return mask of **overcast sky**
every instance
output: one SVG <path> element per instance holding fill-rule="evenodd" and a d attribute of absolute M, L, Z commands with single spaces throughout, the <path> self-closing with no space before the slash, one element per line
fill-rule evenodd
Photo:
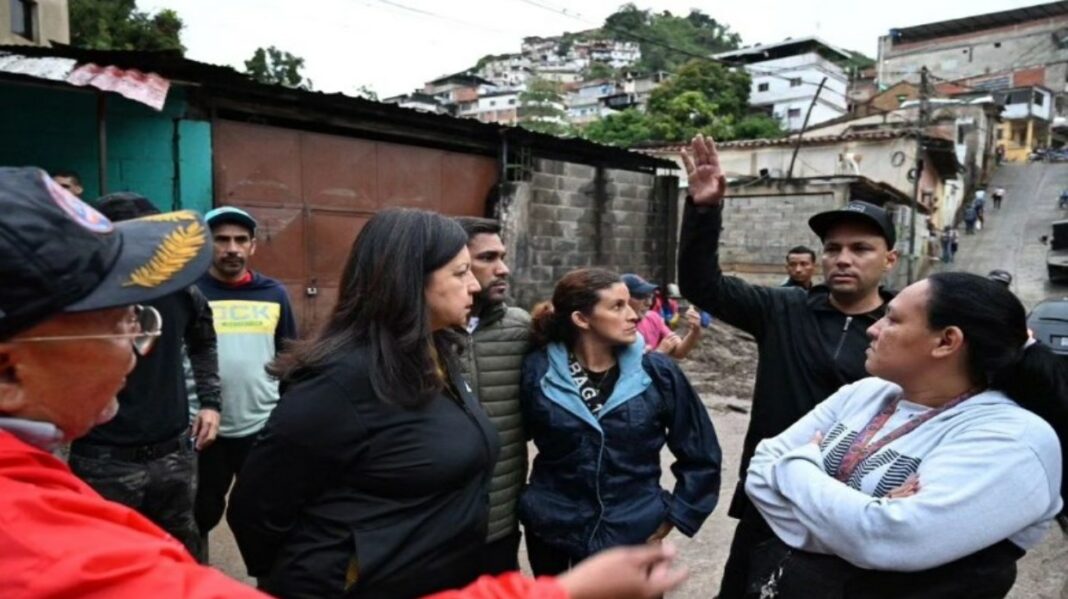
<path fill-rule="evenodd" d="M 484 55 L 518 51 L 524 35 L 551 36 L 595 27 L 625 2 L 618 0 L 301 0 L 137 0 L 141 10 L 175 9 L 186 24 L 182 38 L 191 59 L 241 68 L 257 47 L 274 45 L 306 59 L 305 74 L 319 91 L 351 93 L 364 84 L 383 97 L 404 93 L 435 77 L 468 68 Z M 878 38 L 890 29 L 1037 4 L 1032 0 L 897 0 L 893 3 L 850 0 L 739 0 L 728 2 L 697 2 L 693 0 L 650 0 L 635 2 L 636 6 L 683 15 L 697 7 L 739 33 L 745 45 L 816 35 L 833 44 L 876 57 Z"/>

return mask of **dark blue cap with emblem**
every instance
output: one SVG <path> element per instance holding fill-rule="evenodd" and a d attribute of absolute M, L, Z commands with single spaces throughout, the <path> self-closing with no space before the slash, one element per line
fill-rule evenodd
<path fill-rule="evenodd" d="M 40 169 L 0 167 L 0 296 L 0 341 L 62 312 L 80 312 L 118 307 L 146 302 L 167 295 L 192 284 L 207 270 L 211 259 L 211 246 L 203 220 L 195 212 L 187 211 L 159 214 L 116 224 L 62 188 Z"/>

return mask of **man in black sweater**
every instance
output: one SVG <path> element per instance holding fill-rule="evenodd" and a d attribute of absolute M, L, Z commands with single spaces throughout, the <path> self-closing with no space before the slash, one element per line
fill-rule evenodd
<path fill-rule="evenodd" d="M 749 427 L 744 441 L 739 480 L 728 514 L 739 520 L 721 585 L 719 599 L 745 596 L 751 551 L 773 534 L 744 493 L 745 472 L 758 442 L 782 432 L 841 386 L 868 376 L 864 368 L 865 351 L 870 344 L 865 331 L 881 317 L 892 294 L 881 290 L 880 283 L 897 262 L 894 223 L 882 208 L 854 200 L 843 209 L 816 214 L 808 223 L 823 242 L 821 260 L 826 284 L 814 286 L 803 294 L 792 288 L 758 286 L 723 274 L 718 263 L 718 249 L 722 220 L 722 205 L 727 185 L 713 141 L 699 136 L 693 140 L 690 153 L 682 153 L 688 174 L 690 194 L 685 205 L 679 248 L 678 271 L 682 294 L 703 310 L 753 335 L 759 345 L 759 360 Z"/>
<path fill-rule="evenodd" d="M 200 538 L 193 516 L 196 451 L 211 443 L 218 431 L 221 405 L 215 334 L 211 309 L 203 295 L 193 286 L 145 304 L 155 308 L 162 317 L 162 334 L 152 352 L 139 360 L 118 395 L 119 410 L 114 419 L 93 429 L 89 434 L 73 443 L 69 463 L 72 470 L 104 497 L 137 510 L 184 544 L 195 557 L 201 555 Z M 97 208 L 110 220 L 119 221 L 160 213 L 147 199 L 132 193 L 118 193 L 103 197 Z M 183 343 L 191 362 L 201 407 L 191 426 L 183 365 Z"/>

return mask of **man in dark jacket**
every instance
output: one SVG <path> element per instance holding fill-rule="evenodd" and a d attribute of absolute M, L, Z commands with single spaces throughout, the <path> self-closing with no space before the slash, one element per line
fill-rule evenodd
<path fill-rule="evenodd" d="M 823 242 L 822 261 L 825 282 L 802 294 L 791 288 L 757 286 L 722 274 L 717 258 L 726 182 L 713 141 L 698 135 L 684 159 L 688 172 L 690 196 L 686 200 L 679 249 L 679 281 L 684 295 L 702 309 L 754 336 L 760 349 L 750 424 L 744 441 L 739 483 L 728 513 L 739 520 L 718 596 L 724 599 L 745 595 L 751 549 L 772 534 L 744 493 L 745 471 L 759 441 L 779 434 L 841 386 L 867 376 L 863 363 L 869 342 L 865 331 L 884 314 L 890 294 L 880 289 L 881 280 L 896 265 L 895 232 L 892 221 L 884 210 L 866 202 L 852 201 L 843 209 L 816 214 L 808 223 Z"/>
<path fill-rule="evenodd" d="M 164 325 L 162 334 L 153 352 L 141 358 L 118 395 L 119 411 L 113 420 L 96 428 L 72 444 L 69 465 L 74 472 L 104 497 L 137 510 L 184 544 L 194 556 L 200 555 L 199 536 L 193 515 L 196 456 L 194 450 L 210 445 L 218 431 L 220 415 L 220 386 L 212 312 L 204 296 L 193 286 L 147 303 L 160 313 Z M 114 222 L 160 213 L 146 198 L 133 193 L 116 193 L 102 198 L 98 206 L 101 212 Z M 183 366 L 183 342 L 192 365 L 201 405 L 191 427 Z"/>
<path fill-rule="evenodd" d="M 479 399 L 500 435 L 501 451 L 494 469 L 490 492 L 490 514 L 483 573 L 496 574 L 518 569 L 518 548 L 520 537 L 516 512 L 516 504 L 527 474 L 527 453 L 519 400 L 519 387 L 522 361 L 530 347 L 530 315 L 520 308 L 506 305 L 509 270 L 505 262 L 506 249 L 500 236 L 501 228 L 499 222 L 489 219 L 464 217 L 457 219 L 468 235 L 468 247 L 471 257 L 471 268 L 482 289 L 476 298 L 468 328 L 469 340 L 463 356 L 463 367 Z"/>

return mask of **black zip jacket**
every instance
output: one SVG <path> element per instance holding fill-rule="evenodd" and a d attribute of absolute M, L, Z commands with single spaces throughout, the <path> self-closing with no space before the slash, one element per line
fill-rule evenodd
<path fill-rule="evenodd" d="M 757 445 L 761 440 L 780 434 L 841 386 L 868 376 L 864 367 L 869 340 L 865 331 L 881 317 L 892 294 L 882 290 L 884 306 L 868 314 L 846 315 L 830 304 L 830 288 L 818 284 L 808 291 L 792 287 L 767 287 L 750 284 L 738 278 L 723 275 L 718 262 L 718 248 L 722 219 L 722 209 L 697 207 L 687 198 L 680 238 L 678 265 L 680 291 L 689 301 L 727 323 L 753 335 L 758 343 L 759 358 L 749 426 L 744 442 L 739 481 L 728 514 L 739 519 L 750 504 L 744 490 L 746 470 Z"/>
<path fill-rule="evenodd" d="M 246 460 L 231 496 L 228 520 L 250 575 L 265 578 L 265 591 L 284 598 L 348 597 L 405 599 L 465 585 L 481 574 L 475 559 L 486 539 L 490 477 L 499 449 L 497 433 L 454 364 L 449 369 L 459 400 L 442 391 L 421 408 L 407 409 L 377 398 L 369 380 L 370 350 L 363 345 L 343 351 L 321 372 L 289 385 Z"/>

